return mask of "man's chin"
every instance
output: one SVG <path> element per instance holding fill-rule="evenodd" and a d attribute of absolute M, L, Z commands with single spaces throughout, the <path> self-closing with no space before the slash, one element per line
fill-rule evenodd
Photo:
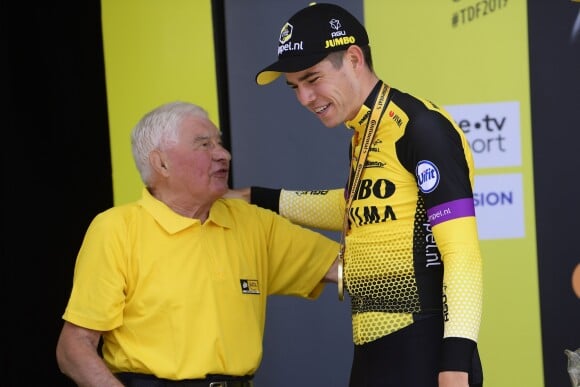
<path fill-rule="evenodd" d="M 226 181 L 226 184 L 223 185 L 218 187 L 214 187 L 214 192 L 215 194 L 218 198 L 223 196 L 227 194 L 229 192 L 229 188 Z"/>

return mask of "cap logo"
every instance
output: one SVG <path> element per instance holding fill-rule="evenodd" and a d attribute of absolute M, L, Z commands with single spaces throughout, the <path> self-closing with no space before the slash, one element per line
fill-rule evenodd
<path fill-rule="evenodd" d="M 334 39 L 325 40 L 325 49 L 341 46 L 356 44 L 355 43 L 356 40 L 354 36 L 346 36 L 346 32 L 344 30 L 340 30 L 342 26 L 339 20 L 334 18 L 329 21 L 330 27 L 336 31 L 331 33 L 331 37 Z"/>
<path fill-rule="evenodd" d="M 290 40 L 292 36 L 293 26 L 292 24 L 288 23 L 286 23 L 282 28 L 279 38 L 280 45 L 281 44 L 283 44 Z"/>
<path fill-rule="evenodd" d="M 341 24 L 339 20 L 335 19 L 331 19 L 329 22 L 331 26 L 333 29 L 338 31 L 341 27 Z"/>
<path fill-rule="evenodd" d="M 283 54 L 287 51 L 303 51 L 303 41 L 297 42 L 291 42 L 290 40 L 292 37 L 293 25 L 287 22 L 282 28 L 279 39 L 280 44 L 277 51 L 279 56 Z"/>

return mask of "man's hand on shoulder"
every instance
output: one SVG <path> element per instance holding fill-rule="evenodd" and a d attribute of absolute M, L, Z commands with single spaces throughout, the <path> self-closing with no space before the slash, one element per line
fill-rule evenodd
<path fill-rule="evenodd" d="M 245 188 L 234 189 L 230 188 L 227 193 L 223 195 L 224 198 L 231 199 L 240 199 L 244 200 L 249 203 L 250 203 L 251 197 L 251 187 L 247 187 Z"/>

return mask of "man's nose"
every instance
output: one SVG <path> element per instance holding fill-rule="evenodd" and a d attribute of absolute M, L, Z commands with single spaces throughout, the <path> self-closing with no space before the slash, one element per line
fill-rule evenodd
<path fill-rule="evenodd" d="M 312 88 L 306 87 L 302 87 L 298 88 L 296 93 L 298 101 L 304 106 L 307 106 L 314 100 L 315 96 L 314 92 L 313 92 Z"/>
<path fill-rule="evenodd" d="M 229 151 L 221 145 L 217 145 L 215 149 L 214 154 L 216 158 L 216 159 L 223 160 L 221 159 L 231 160 L 231 155 Z"/>

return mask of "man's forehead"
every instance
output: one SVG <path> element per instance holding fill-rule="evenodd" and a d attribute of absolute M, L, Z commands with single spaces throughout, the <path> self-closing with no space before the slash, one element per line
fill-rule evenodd
<path fill-rule="evenodd" d="M 192 116 L 185 119 L 182 126 L 188 129 L 198 137 L 202 136 L 207 137 L 217 137 L 221 136 L 221 131 L 207 118 L 196 116 Z"/>
<path fill-rule="evenodd" d="M 314 76 L 319 76 L 329 72 L 335 70 L 330 61 L 326 58 L 320 62 L 311 67 L 301 71 L 292 73 L 285 73 L 286 80 L 287 84 L 292 85 L 306 80 Z"/>

